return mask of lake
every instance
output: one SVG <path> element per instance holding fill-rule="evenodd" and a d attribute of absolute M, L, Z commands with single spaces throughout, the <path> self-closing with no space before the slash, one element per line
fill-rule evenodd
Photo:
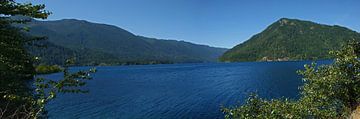
<path fill-rule="evenodd" d="M 295 72 L 300 69 L 304 69 L 304 65 L 312 62 L 302 61 L 299 62 L 255 62 L 233 63 L 210 63 L 188 64 L 148 65 L 97 67 L 98 73 L 91 75 L 95 78 L 89 81 L 85 88 L 91 91 L 85 94 L 61 94 L 54 100 L 47 105 L 50 118 L 56 119 L 73 118 L 97 118 L 101 119 L 108 118 L 181 118 L 202 118 L 206 119 L 211 118 L 224 118 L 220 110 L 222 106 L 234 106 L 242 104 L 247 97 L 252 92 L 257 92 L 261 98 L 278 98 L 285 97 L 295 99 L 299 97 L 299 92 L 298 87 L 302 85 L 301 77 Z M 58 79 L 62 77 L 61 73 L 46 75 L 45 77 L 52 79 Z M 73 67 L 72 70 L 86 69 L 90 67 Z"/>

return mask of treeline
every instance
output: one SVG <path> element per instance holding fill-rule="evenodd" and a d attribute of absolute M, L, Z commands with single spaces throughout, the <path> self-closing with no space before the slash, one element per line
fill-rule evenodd
<path fill-rule="evenodd" d="M 94 66 L 127 65 L 136 65 L 159 64 L 171 64 L 175 63 L 174 61 L 166 60 L 157 60 L 156 58 L 152 59 L 145 59 L 141 60 L 140 61 L 141 57 L 139 57 L 135 60 L 130 58 L 121 58 L 121 59 L 110 54 L 98 51 L 90 50 L 92 49 L 73 50 L 59 46 L 53 44 L 45 40 L 40 40 L 42 41 L 36 41 L 34 44 L 36 45 L 26 46 L 26 50 L 33 56 L 40 58 L 34 63 L 38 64 L 53 65 L 64 65 L 65 60 L 71 58 L 75 58 L 75 61 L 73 65 L 80 66 Z M 181 61 L 186 62 L 202 62 L 199 60 L 200 61 L 194 60 L 196 59 L 187 61 L 186 58 L 182 58 L 184 59 L 179 59 L 178 63 L 179 62 Z"/>

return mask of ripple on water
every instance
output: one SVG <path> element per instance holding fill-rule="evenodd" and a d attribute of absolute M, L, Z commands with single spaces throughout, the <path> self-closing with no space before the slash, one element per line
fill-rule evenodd
<path fill-rule="evenodd" d="M 220 105 L 231 106 L 241 104 L 250 92 L 256 91 L 261 97 L 269 98 L 286 97 L 295 98 L 299 95 L 297 87 L 301 85 L 300 75 L 299 77 L 295 71 L 301 69 L 306 62 L 282 62 L 272 63 L 252 62 L 250 63 L 234 63 L 184 64 L 162 65 L 125 66 L 107 67 L 97 67 L 98 71 L 94 76 L 94 80 L 89 81 L 85 88 L 90 90 L 89 94 L 59 95 L 57 99 L 48 104 L 50 118 L 148 118 L 222 118 L 223 116 L 220 110 Z M 62 75 L 47 75 L 48 78 L 60 78 Z M 71 69 L 75 70 L 84 68 L 80 67 Z"/>

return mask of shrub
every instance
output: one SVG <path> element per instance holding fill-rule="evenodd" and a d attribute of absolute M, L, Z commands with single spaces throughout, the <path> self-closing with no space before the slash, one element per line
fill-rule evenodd
<path fill-rule="evenodd" d="M 63 68 L 57 65 L 39 65 L 37 66 L 36 66 L 35 70 L 37 74 L 47 74 L 60 72 L 64 69 Z"/>
<path fill-rule="evenodd" d="M 348 118 L 352 111 L 354 111 L 360 103 L 360 63 L 359 59 L 360 51 L 360 42 L 351 41 L 341 49 L 337 51 L 332 51 L 329 53 L 335 57 L 333 64 L 318 66 L 314 63 L 310 65 L 305 65 L 305 70 L 297 72 L 303 76 L 304 85 L 301 88 L 301 98 L 298 100 L 278 99 L 269 101 L 262 99 L 255 95 L 251 95 L 244 105 L 234 108 L 223 108 L 222 110 L 225 114 L 225 118 L 291 118 L 327 118 Z"/>

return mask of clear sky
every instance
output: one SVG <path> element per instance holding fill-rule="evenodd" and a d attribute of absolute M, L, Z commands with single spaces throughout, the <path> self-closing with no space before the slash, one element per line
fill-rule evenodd
<path fill-rule="evenodd" d="M 283 17 L 310 20 L 319 23 L 333 25 L 335 24 L 347 27 L 358 32 L 360 31 L 360 0 L 16 0 L 22 2 L 42 3 L 46 5 L 48 10 L 53 13 L 48 20 L 70 19 L 79 19 L 99 23 L 115 25 L 138 35 L 157 38 L 181 40 L 218 47 L 230 48 L 249 39 L 253 35 L 262 31 L 270 24 Z"/>

